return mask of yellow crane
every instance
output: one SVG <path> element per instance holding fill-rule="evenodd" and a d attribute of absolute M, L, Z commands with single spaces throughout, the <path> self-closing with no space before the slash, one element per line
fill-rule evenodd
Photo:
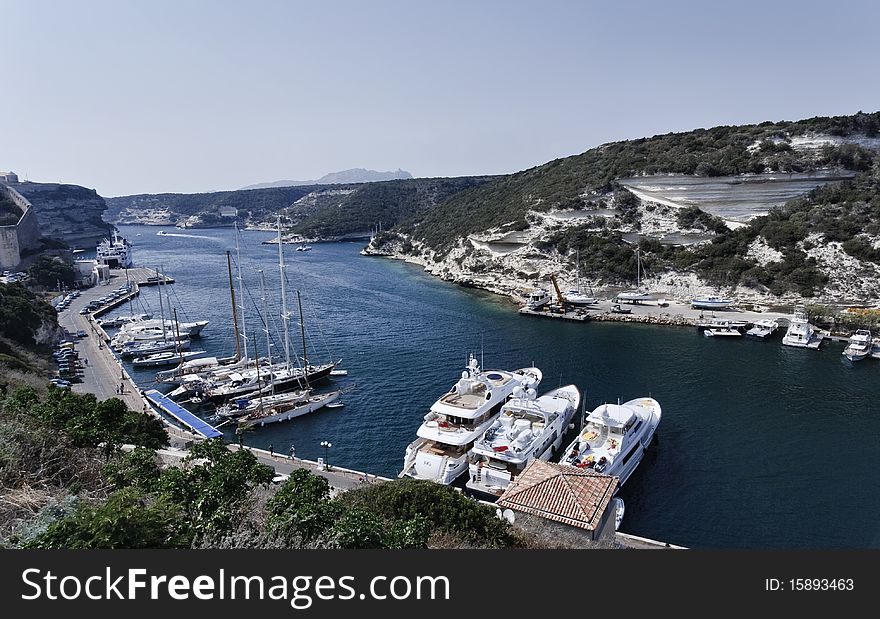
<path fill-rule="evenodd" d="M 565 303 L 564 297 L 559 287 L 555 274 L 550 273 L 550 278 L 556 293 L 557 301 L 560 307 L 564 307 Z"/>

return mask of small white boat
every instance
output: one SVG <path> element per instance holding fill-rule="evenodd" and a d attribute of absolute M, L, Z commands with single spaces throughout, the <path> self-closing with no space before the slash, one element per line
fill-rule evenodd
<path fill-rule="evenodd" d="M 344 403 L 336 401 L 325 405 L 326 408 L 340 408 L 344 407 Z"/>
<path fill-rule="evenodd" d="M 296 247 L 296 251 L 308 251 L 312 249 L 313 248 L 309 245 L 302 245 L 302 244 Z"/>
<path fill-rule="evenodd" d="M 764 339 L 770 336 L 779 328 L 779 324 L 776 320 L 768 319 L 759 319 L 754 322 L 752 327 L 746 331 L 746 335 Z"/>
<path fill-rule="evenodd" d="M 734 303 L 733 299 L 719 297 L 717 296 L 705 296 L 691 299 L 691 307 L 695 309 L 708 309 L 712 310 L 717 309 L 727 309 Z"/>
<path fill-rule="evenodd" d="M 167 234 L 165 231 L 161 230 L 156 233 L 158 237 L 159 236 L 167 236 Z"/>
<path fill-rule="evenodd" d="M 541 289 L 536 289 L 529 293 L 526 302 L 526 307 L 533 310 L 542 307 L 552 301 L 551 297 L 548 291 Z"/>
<path fill-rule="evenodd" d="M 623 499 L 619 497 L 614 497 L 612 501 L 615 512 L 615 531 L 619 530 L 621 524 L 625 513 L 625 505 Z"/>
<path fill-rule="evenodd" d="M 330 371 L 330 376 L 346 376 L 348 375 L 348 371 L 344 369 L 338 369 Z"/>
<path fill-rule="evenodd" d="M 703 332 L 704 337 L 718 337 L 731 336 L 738 337 L 743 335 L 738 328 L 730 325 L 712 328 L 706 328 Z"/>
<path fill-rule="evenodd" d="M 600 301 L 592 296 L 584 294 L 576 289 L 570 289 L 564 293 L 563 297 L 566 302 L 573 305 L 592 305 L 596 304 Z"/>
<path fill-rule="evenodd" d="M 855 332 L 850 338 L 849 342 L 842 354 L 849 360 L 853 362 L 859 361 L 867 357 L 871 352 L 873 345 L 873 339 L 870 330 L 860 329 Z"/>
<path fill-rule="evenodd" d="M 697 328 L 701 330 L 704 329 L 725 329 L 729 328 L 740 329 L 745 327 L 749 322 L 742 320 L 734 320 L 713 318 L 707 321 L 703 320 L 697 323 Z"/>

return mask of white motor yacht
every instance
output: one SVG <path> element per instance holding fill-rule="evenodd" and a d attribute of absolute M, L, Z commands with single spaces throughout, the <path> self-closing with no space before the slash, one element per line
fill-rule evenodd
<path fill-rule="evenodd" d="M 403 469 L 399 475 L 449 484 L 468 469 L 467 454 L 475 441 L 493 423 L 500 413 L 502 407 L 517 387 L 527 389 L 536 387 L 543 376 L 538 368 L 525 368 L 513 371 L 497 370 L 481 370 L 475 357 L 470 355 L 467 365 L 460 378 L 451 389 L 433 404 L 417 431 L 418 438 L 408 446 L 405 453 Z"/>
<path fill-rule="evenodd" d="M 823 338 L 822 334 L 817 333 L 809 322 L 805 309 L 799 306 L 795 310 L 786 333 L 782 341 L 783 345 L 803 348 L 818 349 Z"/>
<path fill-rule="evenodd" d="M 842 354 L 849 360 L 853 362 L 862 360 L 870 354 L 873 346 L 873 339 L 870 330 L 859 329 L 850 337 L 849 342 Z"/>
<path fill-rule="evenodd" d="M 661 418 L 661 408 L 658 402 L 651 398 L 638 398 L 622 404 L 603 404 L 591 412 L 578 436 L 565 450 L 559 463 L 618 477 L 622 487 L 644 456 L 645 451 L 652 440 Z"/>
<path fill-rule="evenodd" d="M 515 389 L 513 395 L 502 408 L 499 416 L 475 442 L 470 454 L 467 488 L 479 495 L 485 495 L 494 500 L 502 494 L 516 476 L 520 474 L 533 459 L 547 460 L 560 447 L 567 428 L 580 403 L 581 395 L 576 386 L 570 385 L 550 391 L 538 398 L 534 389 L 524 390 L 521 386 Z"/>

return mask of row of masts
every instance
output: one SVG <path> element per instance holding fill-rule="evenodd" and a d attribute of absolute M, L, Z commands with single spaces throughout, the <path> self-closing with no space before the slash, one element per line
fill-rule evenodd
<path fill-rule="evenodd" d="M 241 266 L 239 231 L 236 222 L 235 227 L 235 246 L 237 258 L 237 274 L 241 306 L 236 301 L 236 296 L 232 278 L 231 255 L 227 250 L 227 264 L 231 301 L 235 341 L 235 361 L 248 357 L 248 345 L 244 298 L 244 287 Z M 286 298 L 286 278 L 283 245 L 281 241 L 281 220 L 279 215 L 277 220 L 281 304 L 281 315 L 286 367 L 291 368 L 289 333 L 290 312 L 288 312 Z M 264 323 L 264 331 L 266 338 L 266 348 L 268 367 L 272 367 L 272 348 L 268 317 L 268 306 L 265 283 L 265 272 L 261 269 L 257 271 L 260 275 L 261 299 L 263 307 Z M 303 388 L 309 389 L 307 375 L 308 361 L 303 313 L 300 293 L 297 289 L 297 298 L 299 311 L 303 366 Z M 257 379 L 259 383 L 260 363 L 256 362 Z M 238 312 L 241 308 L 241 329 L 239 329 Z M 253 346 L 254 352 L 257 346 Z"/>

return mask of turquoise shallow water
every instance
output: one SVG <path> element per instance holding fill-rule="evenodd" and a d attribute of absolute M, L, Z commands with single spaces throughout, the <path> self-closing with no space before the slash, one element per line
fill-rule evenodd
<path fill-rule="evenodd" d="M 817 352 L 782 347 L 779 338 L 766 342 L 707 339 L 690 329 L 602 323 L 565 323 L 519 316 L 509 302 L 494 295 L 445 283 L 425 274 L 420 268 L 391 260 L 359 256 L 362 243 L 318 244 L 308 253 L 285 248 L 290 311 L 296 316 L 295 289 L 301 290 L 313 359 L 342 358 L 349 375 L 335 384 L 353 389 L 342 398 L 346 406 L 248 432 L 244 442 L 285 453 L 295 443 L 297 456 L 312 459 L 324 456 L 320 441 L 331 441 L 330 463 L 392 477 L 400 470 L 404 451 L 430 404 L 456 381 L 469 352 L 483 355 L 486 368 L 540 367 L 545 375 L 540 391 L 574 382 L 582 391 L 589 409 L 602 403 L 650 395 L 661 403 L 664 414 L 653 446 L 621 493 L 627 505 L 623 531 L 687 546 L 776 548 L 880 548 L 880 480 L 880 362 L 870 359 L 854 365 L 842 358 L 842 344 L 826 344 Z M 166 232 L 190 236 L 158 237 L 158 227 L 122 226 L 119 230 L 133 242 L 136 265 L 163 267 L 176 279 L 171 300 L 191 317 L 211 320 L 201 344 L 213 352 L 227 355 L 233 347 L 225 252 L 235 248 L 231 229 Z M 273 233 L 242 233 L 242 269 L 248 292 L 245 306 L 261 305 L 257 269 L 264 269 L 275 322 L 279 324 L 277 246 L 260 244 Z M 158 315 L 156 289 L 146 289 L 142 301 Z M 254 311 L 250 310 L 250 337 L 256 330 Z M 259 352 L 265 354 L 264 335 L 258 334 Z M 140 372 L 137 379 L 148 382 L 153 373 Z M 284 351 L 279 341 L 272 355 Z"/>

